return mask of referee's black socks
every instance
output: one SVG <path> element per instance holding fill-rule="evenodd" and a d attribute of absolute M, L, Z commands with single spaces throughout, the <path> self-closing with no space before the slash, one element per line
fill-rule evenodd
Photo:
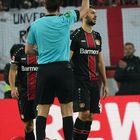
<path fill-rule="evenodd" d="M 45 139 L 45 135 L 46 123 L 46 117 L 40 116 L 38 116 L 36 120 L 36 136 L 37 140 L 44 140 Z"/>
<path fill-rule="evenodd" d="M 72 116 L 67 116 L 69 117 L 64 117 L 63 120 L 63 125 L 64 139 L 67 140 L 73 140 L 72 136 L 73 126 L 73 120 Z"/>
<path fill-rule="evenodd" d="M 25 132 L 25 140 L 35 140 L 34 132 L 32 130 L 31 132 L 27 133 L 29 132 Z"/>
<path fill-rule="evenodd" d="M 90 132 L 92 121 L 84 121 L 80 120 L 77 116 L 77 118 L 75 122 L 73 130 L 73 134 L 74 140 L 87 140 L 88 136 Z"/>

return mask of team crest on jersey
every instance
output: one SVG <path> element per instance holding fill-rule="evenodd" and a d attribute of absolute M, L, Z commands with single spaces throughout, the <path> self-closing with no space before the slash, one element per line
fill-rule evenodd
<path fill-rule="evenodd" d="M 100 40 L 97 40 L 96 38 L 95 43 L 97 45 L 101 45 Z"/>
<path fill-rule="evenodd" d="M 80 108 L 84 108 L 85 107 L 85 103 L 81 103 L 79 104 Z"/>

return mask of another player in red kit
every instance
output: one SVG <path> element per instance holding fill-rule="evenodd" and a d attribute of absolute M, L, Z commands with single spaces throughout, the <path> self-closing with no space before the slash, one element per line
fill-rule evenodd
<path fill-rule="evenodd" d="M 25 128 L 25 140 L 35 140 L 35 138 L 33 130 L 34 130 L 33 126 L 33 120 L 36 116 L 35 98 L 36 86 L 36 80 L 38 67 L 36 61 L 37 60 L 36 55 L 30 55 L 30 56 L 25 54 L 25 46 L 21 44 L 17 44 L 13 45 L 10 52 L 12 57 L 9 75 L 9 79 L 11 90 L 11 95 L 12 97 L 17 99 L 18 101 L 18 106 L 20 114 L 21 120 L 23 121 Z"/>

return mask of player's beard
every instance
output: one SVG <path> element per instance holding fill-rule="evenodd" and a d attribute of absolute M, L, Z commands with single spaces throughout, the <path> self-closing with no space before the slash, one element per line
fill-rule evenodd
<path fill-rule="evenodd" d="M 94 26 L 96 23 L 96 21 L 92 21 L 89 17 L 85 18 L 88 19 L 86 21 L 87 25 L 92 26 Z"/>

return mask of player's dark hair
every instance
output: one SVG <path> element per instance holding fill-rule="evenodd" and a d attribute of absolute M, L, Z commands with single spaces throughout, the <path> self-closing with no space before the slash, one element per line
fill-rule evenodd
<path fill-rule="evenodd" d="M 11 47 L 10 52 L 10 56 L 12 57 L 17 50 L 22 47 L 24 47 L 24 45 L 22 44 L 15 44 Z"/>
<path fill-rule="evenodd" d="M 45 8 L 46 8 L 48 12 L 54 12 L 60 9 L 60 5 L 62 4 L 62 0 L 45 0 Z"/>

